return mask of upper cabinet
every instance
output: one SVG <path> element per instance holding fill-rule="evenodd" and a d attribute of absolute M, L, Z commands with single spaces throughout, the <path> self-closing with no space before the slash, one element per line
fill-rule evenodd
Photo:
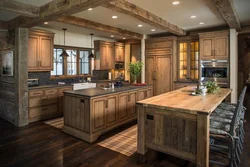
<path fill-rule="evenodd" d="M 28 71 L 51 71 L 53 68 L 53 57 L 54 39 L 54 33 L 50 32 L 47 32 L 39 30 L 35 30 L 31 29 L 29 32 L 28 51 Z"/>
<path fill-rule="evenodd" d="M 183 40 L 179 39 L 178 46 L 178 81 L 190 79 L 194 80 L 198 80 L 199 76 L 199 44 L 198 39 L 196 40 L 186 40 L 188 39 Z"/>
<path fill-rule="evenodd" d="M 228 56 L 229 52 L 228 50 L 229 48 L 228 40 L 229 36 L 229 31 L 218 31 L 214 32 L 204 33 L 199 33 L 200 41 L 200 54 L 201 60 L 214 59 L 228 59 L 229 55 Z"/>
<path fill-rule="evenodd" d="M 116 42 L 115 45 L 115 61 L 118 62 L 124 62 L 125 60 L 125 45 L 122 43 L 120 43 Z"/>
<path fill-rule="evenodd" d="M 114 69 L 115 60 L 114 55 L 114 43 L 110 42 L 100 41 L 95 41 L 94 44 L 96 58 L 95 59 L 95 70 L 107 70 Z"/>

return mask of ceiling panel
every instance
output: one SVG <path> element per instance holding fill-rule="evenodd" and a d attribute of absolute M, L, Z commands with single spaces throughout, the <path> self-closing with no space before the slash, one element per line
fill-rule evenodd
<path fill-rule="evenodd" d="M 239 19 L 242 25 L 250 25 L 250 0 L 234 0 L 234 3 L 236 11 L 239 17 Z"/>
<path fill-rule="evenodd" d="M 18 16 L 19 16 L 19 14 L 9 11 L 0 10 L 0 20 L 3 21 L 8 21 Z"/>
<path fill-rule="evenodd" d="M 29 4 L 34 5 L 39 7 L 49 2 L 54 1 L 52 0 L 16 0 L 16 1 Z"/>
<path fill-rule="evenodd" d="M 144 34 L 149 34 L 165 32 L 167 31 L 160 30 L 135 18 L 121 13 L 116 12 L 112 10 L 102 7 L 96 7 L 91 11 L 87 10 L 87 11 L 80 12 L 73 15 L 74 16 L 97 22 L 108 25 L 124 29 L 139 33 Z M 116 19 L 112 19 L 112 16 L 115 15 L 119 17 Z M 155 29 L 156 30 L 155 32 L 151 32 L 151 29 Z M 138 26 L 138 24 L 144 25 L 140 28 Z"/>

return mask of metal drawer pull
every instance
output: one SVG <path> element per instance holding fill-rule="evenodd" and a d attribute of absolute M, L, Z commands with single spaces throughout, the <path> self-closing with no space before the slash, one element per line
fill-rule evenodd
<path fill-rule="evenodd" d="M 108 100 L 106 100 L 106 108 L 108 108 Z"/>
<path fill-rule="evenodd" d="M 85 100 L 83 99 L 79 100 L 82 102 L 80 103 L 85 103 Z"/>
<path fill-rule="evenodd" d="M 154 116 L 152 115 L 147 115 L 147 119 L 150 120 L 154 120 Z"/>
<path fill-rule="evenodd" d="M 129 94 L 128 97 L 128 102 L 132 101 L 131 100 L 131 94 Z"/>
<path fill-rule="evenodd" d="M 47 97 L 42 97 L 39 99 L 46 100 L 49 98 Z"/>
<path fill-rule="evenodd" d="M 42 93 L 38 92 L 40 93 L 33 93 L 33 95 L 40 95 Z"/>
<path fill-rule="evenodd" d="M 43 108 L 41 109 L 42 111 L 47 110 L 47 108 Z"/>

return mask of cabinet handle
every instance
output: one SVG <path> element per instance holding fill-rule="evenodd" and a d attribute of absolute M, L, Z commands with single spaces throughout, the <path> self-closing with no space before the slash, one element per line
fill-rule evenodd
<path fill-rule="evenodd" d="M 39 67 L 39 61 L 37 61 L 37 67 Z"/>
<path fill-rule="evenodd" d="M 83 99 L 80 100 L 81 103 L 85 103 L 85 100 Z"/>
<path fill-rule="evenodd" d="M 131 94 L 129 94 L 128 97 L 128 102 L 132 101 L 131 100 Z"/>
<path fill-rule="evenodd" d="M 108 108 L 108 100 L 106 100 L 106 108 Z"/>
<path fill-rule="evenodd" d="M 147 95 L 147 91 L 144 91 L 144 96 L 146 99 Z"/>
<path fill-rule="evenodd" d="M 40 68 L 41 66 L 41 61 L 39 61 L 40 63 Z"/>
<path fill-rule="evenodd" d="M 47 108 L 43 108 L 41 109 L 42 111 L 47 110 Z"/>
<path fill-rule="evenodd" d="M 154 80 L 156 80 L 157 79 L 156 74 L 157 76 L 157 72 L 155 70 L 153 74 Z"/>

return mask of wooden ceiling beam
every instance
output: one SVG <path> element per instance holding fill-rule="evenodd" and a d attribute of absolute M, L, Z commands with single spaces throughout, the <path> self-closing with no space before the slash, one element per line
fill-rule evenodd
<path fill-rule="evenodd" d="M 24 3 L 19 2 L 14 0 L 0 0 L 0 10 L 12 11 L 13 12 L 17 13 L 21 15 L 32 17 L 39 17 L 39 13 L 40 11 L 39 7 L 32 5 Z"/>
<path fill-rule="evenodd" d="M 104 5 L 103 6 L 112 10 L 126 14 L 136 18 L 146 23 L 154 26 L 160 29 L 165 30 L 174 34 L 179 35 L 184 35 L 187 33 L 183 29 L 175 25 L 174 25 L 167 21 L 135 5 L 126 1 L 127 0 L 117 0 L 108 3 Z"/>
<path fill-rule="evenodd" d="M 34 18 L 26 17 L 19 17 L 14 19 L 10 21 L 9 28 L 14 29 L 12 28 L 19 27 L 26 27 L 28 28 L 42 24 L 45 22 L 52 21 L 57 19 L 63 16 L 70 15 L 79 12 L 105 4 L 110 2 L 113 0 L 55 0 L 51 2 L 44 5 L 40 7 L 40 12 L 39 17 Z"/>
<path fill-rule="evenodd" d="M 130 38 L 134 39 L 134 38 L 138 39 L 142 39 L 144 35 L 137 33 L 126 30 L 115 27 L 110 26 L 99 23 L 93 21 L 87 20 L 80 18 L 72 16 L 65 16 L 55 20 L 59 22 L 60 22 L 77 26 L 82 27 L 88 28 L 104 32 L 107 32 L 112 34 L 117 35 L 128 38 Z"/>
<path fill-rule="evenodd" d="M 216 6 L 220 13 L 223 17 L 229 26 L 230 28 L 234 28 L 239 31 L 240 29 L 241 31 L 241 27 L 239 19 L 235 9 L 234 6 L 233 0 L 212 0 L 214 5 Z"/>

